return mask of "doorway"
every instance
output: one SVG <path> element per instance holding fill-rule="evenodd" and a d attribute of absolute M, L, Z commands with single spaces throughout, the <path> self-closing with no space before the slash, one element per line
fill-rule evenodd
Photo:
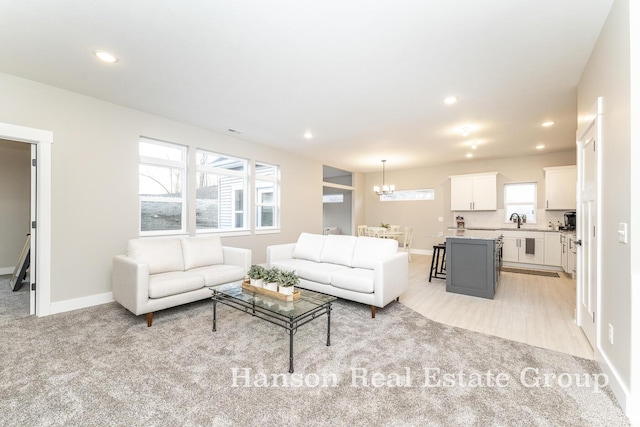
<path fill-rule="evenodd" d="M 31 175 L 30 171 L 31 155 L 30 144 L 6 140 L 0 140 L 0 219 L 0 237 L 0 313 L 0 317 L 4 322 L 27 316 L 32 313 L 30 307 L 30 272 L 26 269 L 29 264 L 28 257 L 30 228 Z"/>
<path fill-rule="evenodd" d="M 353 235 L 353 180 L 352 173 L 325 165 L 323 168 L 323 232 L 326 234 L 338 234 Z"/>
<path fill-rule="evenodd" d="M 51 147 L 53 140 L 53 134 L 49 131 L 3 123 L 0 123 L 0 140 L 28 144 L 32 162 L 30 186 L 30 233 L 31 237 L 30 264 L 30 284 L 29 288 L 30 302 L 30 313 L 39 316 L 45 316 L 51 314 L 51 283 L 50 279 L 51 261 Z"/>
<path fill-rule="evenodd" d="M 602 101 L 600 97 L 594 112 L 594 119 L 578 130 L 577 155 L 578 162 L 577 211 L 577 257 L 576 322 L 581 327 L 594 350 L 597 348 L 600 327 L 599 308 L 600 270 L 598 262 L 599 258 L 599 215 L 600 211 L 599 200 L 599 149 L 602 141 L 600 137 L 602 106 Z"/>

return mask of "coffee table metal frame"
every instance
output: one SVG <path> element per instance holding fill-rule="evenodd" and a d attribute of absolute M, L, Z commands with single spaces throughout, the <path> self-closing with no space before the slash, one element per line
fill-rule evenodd
<path fill-rule="evenodd" d="M 294 373 L 293 360 L 293 336 L 301 326 L 325 314 L 327 315 L 327 340 L 326 345 L 330 347 L 330 333 L 331 305 L 337 298 L 307 290 L 301 290 L 301 300 L 308 302 L 318 296 L 318 301 L 312 301 L 316 306 L 295 315 L 295 309 L 291 316 L 255 303 L 261 301 L 266 301 L 276 304 L 282 304 L 287 302 L 275 298 L 252 292 L 248 290 L 242 290 L 240 282 L 236 286 L 224 285 L 220 287 L 212 287 L 213 315 L 213 332 L 217 331 L 217 312 L 216 307 L 218 303 L 231 307 L 279 326 L 285 329 L 289 335 L 289 373 Z M 295 305 L 299 301 L 288 302 Z M 239 298 L 239 294 L 243 294 L 243 298 Z"/>

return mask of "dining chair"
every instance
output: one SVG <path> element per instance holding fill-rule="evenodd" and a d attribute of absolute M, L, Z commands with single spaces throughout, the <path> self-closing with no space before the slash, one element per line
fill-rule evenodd
<path fill-rule="evenodd" d="M 366 225 L 358 225 L 357 232 L 359 237 L 360 236 L 368 236 L 368 226 Z"/>
<path fill-rule="evenodd" d="M 399 242 L 399 248 L 401 248 L 407 251 L 409 261 L 411 261 L 411 253 L 410 251 L 412 242 L 413 232 L 413 227 L 405 227 L 404 236 L 404 240 L 403 242 Z"/>
<path fill-rule="evenodd" d="M 390 225 L 389 227 L 389 231 L 396 232 L 402 231 L 400 225 Z"/>
<path fill-rule="evenodd" d="M 386 228 L 382 227 L 368 227 L 368 235 L 371 237 L 385 237 L 386 232 Z"/>

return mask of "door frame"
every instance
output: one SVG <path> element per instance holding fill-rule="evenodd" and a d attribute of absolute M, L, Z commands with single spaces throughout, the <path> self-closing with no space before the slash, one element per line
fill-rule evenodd
<path fill-rule="evenodd" d="M 602 200 L 600 196 L 602 189 L 602 128 L 603 98 L 599 96 L 588 115 L 589 119 L 582 122 L 576 132 L 577 175 L 576 190 L 576 206 L 577 216 L 576 231 L 580 232 L 582 228 L 583 215 L 581 211 L 582 205 L 582 195 L 580 190 L 582 186 L 582 153 L 581 146 L 586 133 L 592 126 L 596 126 L 596 175 L 595 204 L 597 213 L 596 224 L 596 301 L 595 314 L 596 342 L 592 343 L 594 355 L 599 353 L 601 338 L 601 323 L 602 253 Z M 582 330 L 582 305 L 580 299 L 584 285 L 584 278 L 582 273 L 583 267 L 587 261 L 582 246 L 578 246 L 576 264 L 576 323 Z M 576 239 L 582 239 L 582 236 L 577 234 Z"/>
<path fill-rule="evenodd" d="M 53 132 L 39 129 L 4 123 L 0 123 L 0 138 L 13 141 L 35 144 L 36 148 L 37 168 L 37 177 L 35 198 L 37 207 L 36 215 L 35 252 L 35 279 L 36 285 L 35 312 L 36 316 L 45 316 L 51 314 L 51 151 L 53 140 Z"/>

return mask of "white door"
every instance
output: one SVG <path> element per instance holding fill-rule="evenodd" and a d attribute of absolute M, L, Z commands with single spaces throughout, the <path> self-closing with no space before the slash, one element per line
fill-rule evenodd
<path fill-rule="evenodd" d="M 577 237 L 582 245 L 578 247 L 578 284 L 577 288 L 578 306 L 578 322 L 595 350 L 597 344 L 597 312 L 598 302 L 597 287 L 598 275 L 597 252 L 597 232 L 596 228 L 598 215 L 597 204 L 597 156 L 596 145 L 597 127 L 595 119 L 593 124 L 579 142 L 579 189 L 580 201 L 578 215 L 578 224 Z"/>
<path fill-rule="evenodd" d="M 30 219 L 31 224 L 30 249 L 29 285 L 30 287 L 30 315 L 36 315 L 36 288 L 35 283 L 36 277 L 36 241 L 37 243 L 36 229 L 35 224 L 37 227 L 36 220 L 37 180 L 37 163 L 36 158 L 37 148 L 37 144 L 30 144 L 31 152 L 31 174 Z"/>

